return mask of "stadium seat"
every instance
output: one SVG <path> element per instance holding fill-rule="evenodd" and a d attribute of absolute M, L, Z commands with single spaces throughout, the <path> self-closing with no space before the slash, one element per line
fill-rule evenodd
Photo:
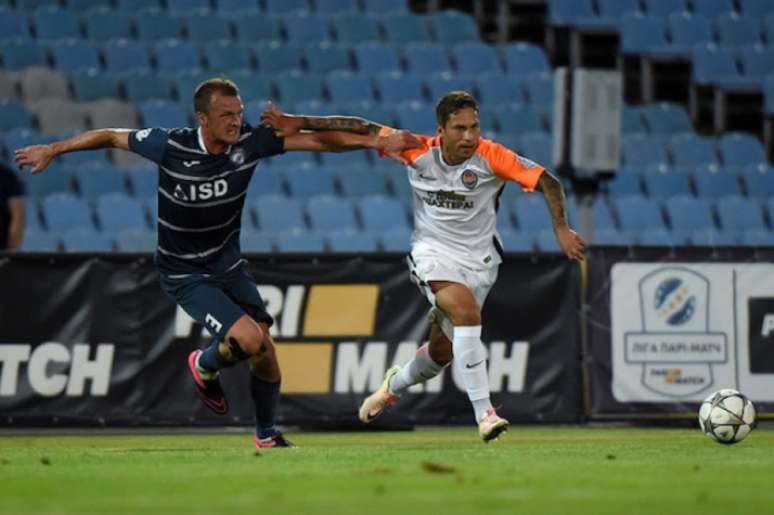
<path fill-rule="evenodd" d="M 712 85 L 728 79 L 738 77 L 739 73 L 732 49 L 726 48 L 718 47 L 713 44 L 695 47 L 693 51 L 693 58 L 692 79 L 694 83 L 701 85 Z"/>
<path fill-rule="evenodd" d="M 403 74 L 399 72 L 395 72 L 388 74 L 383 74 L 377 77 L 374 81 L 375 86 L 381 102 L 393 106 L 405 102 L 424 102 L 423 83 L 417 75 L 411 74 Z"/>
<path fill-rule="evenodd" d="M 724 14 L 729 13 L 734 11 L 733 0 L 693 0 L 692 4 L 693 6 L 693 12 L 700 14 L 710 19 L 716 18 Z"/>
<path fill-rule="evenodd" d="M 488 108 L 501 106 L 505 104 L 521 104 L 524 100 L 522 89 L 523 83 L 523 79 L 515 76 L 507 75 L 481 75 L 477 77 L 478 97 L 482 107 Z"/>
<path fill-rule="evenodd" d="M 666 24 L 666 20 L 652 16 L 647 16 L 639 13 L 628 15 L 623 17 L 620 23 L 621 45 L 621 49 L 624 54 L 645 54 L 663 52 L 668 46 Z"/>
<path fill-rule="evenodd" d="M 244 225 L 241 232 L 240 242 L 241 250 L 244 252 L 267 253 L 274 251 L 273 239 L 270 234 L 258 231 L 245 230 Z"/>
<path fill-rule="evenodd" d="M 400 65 L 400 58 L 397 50 L 393 45 L 373 42 L 361 44 L 354 46 L 353 51 L 357 68 L 361 73 L 370 74 L 377 74 L 389 72 L 399 72 L 401 68 Z"/>
<path fill-rule="evenodd" d="M 248 186 L 247 193 L 247 199 L 255 199 L 261 195 L 272 194 L 278 194 L 285 195 L 284 175 L 281 170 L 276 167 L 271 167 L 264 164 L 260 163 L 253 176 Z"/>
<path fill-rule="evenodd" d="M 56 69 L 67 72 L 100 67 L 98 51 L 96 47 L 87 41 L 72 39 L 58 41 L 52 45 L 50 49 Z"/>
<path fill-rule="evenodd" d="M 127 230 L 134 229 L 147 230 L 147 225 L 145 219 L 145 214 L 141 202 L 122 193 L 113 193 L 99 196 L 96 205 L 96 211 L 99 222 L 103 231 L 118 233 Z"/>
<path fill-rule="evenodd" d="M 144 127 L 158 127 L 169 128 L 186 127 L 189 123 L 186 110 L 180 103 L 164 100 L 150 100 L 138 104 L 138 112 L 140 117 L 141 123 Z"/>
<path fill-rule="evenodd" d="M 253 203 L 254 211 L 255 211 L 259 229 L 263 231 L 276 234 L 294 229 L 306 230 L 302 209 L 298 200 L 275 194 L 269 194 L 258 197 Z"/>
<path fill-rule="evenodd" d="M 372 87 L 367 76 L 346 72 L 334 72 L 326 77 L 326 85 L 330 94 L 331 100 L 335 103 L 342 103 L 360 101 L 370 101 L 374 100 L 372 91 Z"/>
<path fill-rule="evenodd" d="M 295 14 L 284 17 L 284 25 L 288 41 L 293 44 L 303 45 L 314 44 L 330 40 L 331 38 L 328 26 L 328 20 L 316 13 L 303 13 L 295 16 Z"/>
<path fill-rule="evenodd" d="M 621 229 L 625 231 L 633 231 L 637 232 L 649 229 L 666 228 L 663 219 L 658 202 L 646 198 L 642 196 L 629 195 L 613 198 L 612 202 L 617 214 Z"/>
<path fill-rule="evenodd" d="M 147 70 L 140 70 L 125 74 L 122 80 L 125 94 L 127 100 L 133 102 L 140 102 L 153 99 L 168 100 L 171 94 L 171 83 L 169 79 Z"/>
<path fill-rule="evenodd" d="M 648 165 L 662 162 L 665 159 L 663 153 L 659 151 L 662 148 L 659 141 L 656 137 L 640 133 L 641 134 L 625 134 L 622 139 L 622 144 L 621 153 L 624 163 L 628 166 L 644 167 Z"/>
<path fill-rule="evenodd" d="M 151 197 L 157 193 L 158 189 L 158 173 L 154 165 L 149 164 L 147 165 L 126 169 L 125 170 L 130 192 L 134 197 L 139 199 Z"/>
<path fill-rule="evenodd" d="M 5 68 L 12 70 L 21 70 L 31 66 L 46 66 L 47 54 L 45 48 L 37 41 L 25 37 L 9 40 L 0 41 L 0 57 Z"/>
<path fill-rule="evenodd" d="M 356 48 L 356 45 L 379 40 L 379 31 L 376 19 L 371 17 L 353 13 L 344 13 L 332 17 L 331 22 L 336 38 L 339 43 L 350 45 Z"/>
<path fill-rule="evenodd" d="M 635 14 L 640 14 L 640 7 L 639 0 L 595 0 L 596 8 L 592 16 L 586 16 L 575 20 L 574 24 L 579 27 L 592 29 L 610 27 L 618 27 L 623 17 Z"/>
<path fill-rule="evenodd" d="M 323 82 L 321 76 L 295 70 L 274 75 L 280 102 L 285 105 L 291 105 L 306 100 L 322 100 L 323 96 Z"/>
<path fill-rule="evenodd" d="M 376 252 L 378 249 L 378 242 L 376 237 L 373 233 L 351 229 L 339 229 L 325 233 L 330 251 L 335 252 Z"/>
<path fill-rule="evenodd" d="M 190 13 L 183 17 L 184 21 L 184 28 L 191 42 L 197 44 L 202 44 L 219 41 L 231 41 L 232 37 L 229 21 L 226 17 L 212 12 L 208 10 L 197 10 Z"/>
<path fill-rule="evenodd" d="M 113 168 L 109 165 L 97 164 L 90 165 L 85 164 L 74 168 L 79 191 L 82 198 L 93 204 L 100 196 L 112 193 L 125 193 L 125 176 L 118 170 Z"/>
<path fill-rule="evenodd" d="M 55 252 L 59 250 L 60 242 L 58 238 L 55 234 L 45 231 L 33 229 L 27 229 L 24 233 L 21 245 L 18 251 L 25 252 Z"/>
<path fill-rule="evenodd" d="M 742 173 L 742 176 L 744 180 L 747 196 L 759 199 L 764 199 L 774 197 L 774 167 L 770 166 L 759 167 L 758 165 L 746 166 Z M 769 213 L 772 217 L 772 223 L 774 223 L 774 213 Z"/>
<path fill-rule="evenodd" d="M 113 39 L 122 38 L 127 39 L 132 37 L 131 26 L 132 21 L 129 15 L 124 13 L 120 13 L 108 8 L 99 8 L 83 14 L 81 18 L 85 27 L 87 38 L 93 41 L 105 41 Z"/>
<path fill-rule="evenodd" d="M 6 131 L 14 129 L 30 129 L 33 125 L 33 115 L 20 103 L 14 100 L 0 99 L 0 131 Z"/>
<path fill-rule="evenodd" d="M 45 197 L 42 202 L 42 210 L 48 229 L 53 232 L 60 233 L 76 228 L 80 227 L 93 229 L 92 215 L 86 202 L 68 193 L 55 193 Z"/>
<path fill-rule="evenodd" d="M 315 0 L 315 10 L 321 14 L 334 14 L 341 11 L 353 11 L 359 9 L 358 0 Z"/>
<path fill-rule="evenodd" d="M 146 11 L 152 9 L 158 9 L 160 6 L 160 0 L 117 0 L 116 4 L 118 12 L 134 13 L 140 10 Z"/>
<path fill-rule="evenodd" d="M 112 239 L 103 233 L 98 232 L 91 228 L 81 227 L 77 227 L 69 230 L 64 233 L 62 239 L 65 252 L 111 252 L 114 246 Z"/>
<path fill-rule="evenodd" d="M 305 59 L 308 68 L 311 73 L 320 74 L 336 71 L 345 71 L 351 69 L 350 58 L 348 47 L 328 42 L 323 42 L 319 44 L 307 46 L 305 50 Z"/>
<path fill-rule="evenodd" d="M 552 227 L 551 217 L 542 195 L 533 195 L 527 194 L 518 196 L 513 202 L 511 210 L 515 215 L 518 228 L 522 231 L 531 233 L 535 233 L 542 229 Z"/>
<path fill-rule="evenodd" d="M 615 224 L 609 205 L 601 195 L 597 195 L 594 200 L 591 207 L 592 211 L 592 224 L 595 229 L 615 229 Z"/>
<path fill-rule="evenodd" d="M 553 229 L 543 229 L 537 232 L 535 240 L 538 252 L 555 253 L 559 253 L 561 250 L 555 236 Z"/>
<path fill-rule="evenodd" d="M 606 188 L 609 193 L 616 196 L 625 195 L 643 195 L 642 182 L 642 175 L 636 169 L 632 169 L 627 167 L 620 170 L 613 176 L 611 180 L 606 183 Z"/>
<path fill-rule="evenodd" d="M 514 230 L 506 230 L 498 229 L 501 244 L 505 252 L 534 252 L 534 240 L 532 236 L 525 232 Z"/>
<path fill-rule="evenodd" d="M 142 41 L 150 43 L 170 38 L 178 38 L 182 37 L 182 19 L 164 11 L 154 10 L 149 11 L 143 11 L 141 15 L 136 17 L 135 20 L 138 38 Z"/>
<path fill-rule="evenodd" d="M 200 65 L 199 58 L 193 46 L 189 42 L 173 39 L 158 42 L 154 47 L 154 53 L 159 71 L 164 72 L 170 72 L 191 69 L 197 69 Z"/>
<path fill-rule="evenodd" d="M 719 231 L 713 228 L 709 228 L 693 231 L 690 233 L 690 242 L 695 246 L 708 247 L 733 246 L 739 244 L 739 238 L 737 234 L 725 231 Z"/>
<path fill-rule="evenodd" d="M 253 67 L 253 62 L 252 54 L 249 48 L 245 46 L 236 44 L 228 40 L 219 40 L 221 41 L 207 43 L 201 46 L 201 54 L 204 58 L 207 64 L 207 68 L 210 73 L 218 72 L 227 74 L 230 70 L 243 69 L 248 69 Z"/>
<path fill-rule="evenodd" d="M 717 203 L 717 210 L 721 227 L 726 231 L 730 231 L 740 233 L 746 230 L 765 230 L 766 226 L 763 219 L 761 207 L 756 200 L 752 200 L 738 195 L 729 195 L 720 198 Z"/>
<path fill-rule="evenodd" d="M 400 201 L 394 198 L 376 195 L 364 197 L 358 200 L 357 203 L 364 229 L 370 231 L 384 231 L 396 228 L 408 228 L 408 224 L 403 206 Z"/>
<path fill-rule="evenodd" d="M 511 198 L 504 198 L 501 196 L 498 201 L 498 207 L 496 211 L 496 226 L 499 231 L 514 231 L 516 227 L 509 205 L 514 200 Z"/>
<path fill-rule="evenodd" d="M 678 242 L 671 232 L 663 228 L 645 229 L 636 236 L 637 245 L 648 247 L 653 246 L 673 246 L 679 243 Z"/>
<path fill-rule="evenodd" d="M 336 176 L 344 196 L 352 198 L 358 198 L 370 195 L 387 195 L 387 177 L 376 168 L 368 168 L 355 165 L 353 166 L 341 167 L 336 170 Z"/>
<path fill-rule="evenodd" d="M 284 231 L 276 235 L 277 248 L 279 252 L 293 253 L 296 252 L 303 253 L 312 252 L 316 253 L 323 252 L 325 248 L 324 240 L 321 234 L 314 232 L 296 228 L 288 231 Z"/>
<path fill-rule="evenodd" d="M 333 231 L 339 229 L 344 229 L 357 230 L 357 223 L 355 218 L 354 205 L 352 200 L 348 198 L 337 197 L 330 194 L 323 194 L 311 197 L 307 204 L 307 211 L 312 229 L 320 231 Z"/>
<path fill-rule="evenodd" d="M 362 0 L 365 13 L 383 15 L 398 13 L 408 13 L 408 9 L 405 0 Z"/>
<path fill-rule="evenodd" d="M 210 0 L 165 0 L 167 10 L 171 13 L 177 15 L 185 15 L 192 12 L 207 11 L 210 9 L 211 5 Z"/>
<path fill-rule="evenodd" d="M 265 0 L 265 6 L 266 12 L 275 14 L 305 11 L 309 9 L 309 4 L 308 0 Z"/>
<path fill-rule="evenodd" d="M 742 15 L 753 18 L 761 19 L 774 12 L 774 8 L 769 0 L 737 0 Z"/>
<path fill-rule="evenodd" d="M 668 17 L 668 30 L 671 36 L 670 43 L 670 49 L 674 52 L 689 55 L 695 45 L 703 45 L 712 42 L 712 29 L 708 20 L 702 15 L 694 14 L 684 11 L 671 13 Z"/>
<path fill-rule="evenodd" d="M 727 13 L 718 17 L 715 21 L 720 45 L 728 47 L 735 47 L 739 46 L 761 44 L 761 39 L 759 33 L 759 22 L 750 18 L 741 16 L 735 13 Z"/>
<path fill-rule="evenodd" d="M 643 4 L 645 8 L 645 12 L 650 16 L 665 18 L 673 13 L 679 13 L 687 11 L 686 0 L 643 0 Z"/>
<path fill-rule="evenodd" d="M 300 68 L 303 54 L 301 47 L 287 43 L 281 44 L 275 41 L 274 42 L 260 43 L 253 48 L 258 64 L 259 70 L 264 73 L 271 72 L 275 72 Z"/>
<path fill-rule="evenodd" d="M 317 153 L 303 152 L 291 152 L 293 151 L 271 157 L 270 163 L 272 167 L 277 169 L 286 173 L 292 172 L 298 169 L 317 167 Z"/>
<path fill-rule="evenodd" d="M 406 44 L 421 42 L 428 42 L 430 38 L 424 16 L 405 13 L 394 13 L 381 18 L 381 24 L 383 28 L 386 40 L 391 43 Z M 408 56 L 408 49 L 406 53 Z"/>
<path fill-rule="evenodd" d="M 715 140 L 711 138 L 703 137 L 693 133 L 679 133 L 670 137 L 668 144 L 673 163 L 679 167 L 696 167 L 704 164 L 713 163 L 717 163 L 715 152 Z"/>
<path fill-rule="evenodd" d="M 591 241 L 594 245 L 615 246 L 631 246 L 635 244 L 635 240 L 634 233 L 627 231 L 618 231 L 620 230 L 609 228 L 611 229 L 603 229 L 595 230 Z"/>
<path fill-rule="evenodd" d="M 525 102 L 532 105 L 552 109 L 554 96 L 554 89 L 553 76 L 550 74 L 544 74 L 540 75 L 532 75 L 530 79 L 523 82 L 525 94 Z"/>
<path fill-rule="evenodd" d="M 73 190 L 73 178 L 70 170 L 56 163 L 52 163 L 47 169 L 44 177 L 37 177 L 30 180 L 26 181 L 26 190 L 27 195 L 33 198 L 41 199 L 55 193 L 63 193 L 72 194 Z"/>
<path fill-rule="evenodd" d="M 130 229 L 118 233 L 116 237 L 116 247 L 119 252 L 155 252 L 157 239 L 155 231 L 142 229 Z"/>
<path fill-rule="evenodd" d="M 392 229 L 381 232 L 380 235 L 381 249 L 385 252 L 409 252 L 410 246 L 411 231 L 406 228 L 400 228 L 396 229 Z"/>
<path fill-rule="evenodd" d="M 77 17 L 71 12 L 53 7 L 41 7 L 34 12 L 31 18 L 36 38 L 40 40 L 57 40 L 67 38 L 81 38 L 81 31 Z"/>
<path fill-rule="evenodd" d="M 55 136 L 72 131 L 78 131 L 86 129 L 86 122 L 85 115 L 82 105 L 72 102 L 55 98 L 44 98 L 30 105 L 30 109 L 34 112 L 37 118 L 40 130 L 43 134 Z"/>
<path fill-rule="evenodd" d="M 252 12 L 241 12 L 231 20 L 236 32 L 236 38 L 239 43 L 250 44 L 258 42 L 267 42 L 281 39 L 280 24 L 277 19 L 264 13 Z M 243 3 L 242 0 L 237 0 Z"/>
<path fill-rule="evenodd" d="M 650 132 L 657 134 L 665 134 L 665 135 L 682 132 L 691 132 L 693 128 L 690 118 L 684 108 L 676 104 L 664 102 L 660 102 L 652 105 L 644 106 L 641 111 L 644 122 Z"/>
<path fill-rule="evenodd" d="M 96 67 L 81 71 L 70 73 L 69 76 L 75 99 L 79 101 L 89 101 L 107 97 L 118 97 L 119 83 L 117 76 L 99 71 Z"/>
<path fill-rule="evenodd" d="M 739 133 L 726 133 L 721 136 L 719 143 L 719 149 L 724 164 L 729 167 L 739 167 L 768 161 L 767 160 L 761 141 L 751 134 Z"/>
<path fill-rule="evenodd" d="M 692 231 L 709 228 L 714 228 L 715 226 L 712 216 L 710 201 L 704 198 L 696 198 L 685 195 L 679 195 L 667 199 L 665 203 L 666 211 L 669 217 L 672 228 L 677 231 Z"/>
<path fill-rule="evenodd" d="M 498 119 L 500 124 L 500 131 L 504 133 L 513 134 L 521 134 L 526 132 L 535 133 L 543 130 L 543 122 L 538 112 L 534 107 L 526 105 L 511 105 L 509 106 L 503 106 L 503 108 L 499 113 Z"/>
<path fill-rule="evenodd" d="M 464 43 L 456 44 L 451 47 L 451 54 L 456 64 L 457 71 L 462 74 L 466 74 L 471 75 L 485 73 L 489 74 L 496 73 L 503 73 L 498 54 L 494 47 L 477 41 L 470 41 Z"/>
<path fill-rule="evenodd" d="M 530 43 L 520 42 L 507 44 L 501 47 L 501 51 L 505 62 L 506 73 L 519 77 L 545 73 L 550 72 L 551 68 L 544 51 L 541 47 Z"/>
<path fill-rule="evenodd" d="M 334 194 L 334 184 L 333 175 L 331 171 L 325 168 L 313 167 L 301 167 L 285 172 L 285 176 L 289 191 L 292 197 L 299 199 L 307 199 L 313 196 L 323 194 Z"/>
<path fill-rule="evenodd" d="M 595 14 L 591 0 L 548 0 L 548 18 L 551 25 L 568 26 L 572 26 L 576 24 L 578 20 L 585 18 L 593 18 Z"/>
<path fill-rule="evenodd" d="M 43 230 L 40 214 L 40 206 L 37 198 L 26 196 L 24 197 L 25 215 L 25 231 L 32 230 Z M 22 174 L 19 174 L 22 178 L 24 180 Z"/>
<path fill-rule="evenodd" d="M 642 116 L 643 107 L 636 106 L 624 105 L 622 112 L 621 129 L 624 134 L 639 133 L 646 132 Z"/>
<path fill-rule="evenodd" d="M 450 72 L 451 68 L 450 66 L 449 55 L 445 46 L 438 43 L 428 42 L 415 42 L 404 45 L 404 56 L 407 64 L 407 68 L 411 73 L 434 74 L 445 72 Z"/>
<path fill-rule="evenodd" d="M 646 189 L 648 196 L 657 199 L 665 199 L 673 195 L 691 195 L 690 174 L 682 173 L 671 170 L 664 173 L 647 173 L 643 176 Z"/>
<path fill-rule="evenodd" d="M 2 39 L 7 40 L 17 38 L 30 38 L 29 20 L 26 14 L 17 10 L 13 10 L 0 8 L 0 34 L 2 34 Z"/>
<path fill-rule="evenodd" d="M 530 132 L 523 135 L 521 139 L 521 153 L 525 157 L 545 167 L 550 167 L 554 164 L 552 155 L 553 147 L 552 137 L 546 133 L 538 132 Z"/>
<path fill-rule="evenodd" d="M 101 99 L 96 101 L 83 104 L 83 109 L 94 127 L 113 127 L 134 128 L 138 128 L 137 115 L 133 104 L 115 99 Z"/>
<path fill-rule="evenodd" d="M 23 69 L 19 74 L 19 81 L 22 97 L 29 106 L 30 104 L 43 99 L 57 99 L 66 100 L 70 98 L 69 84 L 67 78 L 63 72 L 38 66 L 34 66 Z"/>
<path fill-rule="evenodd" d="M 449 45 L 469 41 L 480 41 L 478 29 L 473 18 L 468 14 L 452 10 L 446 10 L 427 16 L 427 21 L 431 31 L 438 42 Z"/>
<path fill-rule="evenodd" d="M 139 41 L 124 39 L 118 39 L 106 42 L 103 47 L 103 54 L 107 70 L 113 72 L 126 72 L 134 70 L 145 69 L 150 67 L 150 50 L 146 43 Z"/>
<path fill-rule="evenodd" d="M 473 84 L 468 80 L 460 76 L 447 73 L 440 73 L 438 74 L 432 74 L 425 77 L 425 83 L 428 89 L 432 103 L 436 103 L 442 96 L 451 91 L 460 90 L 472 92 Z"/>
<path fill-rule="evenodd" d="M 435 111 L 433 105 L 425 103 L 410 102 L 399 105 L 396 109 L 396 114 L 399 128 L 408 130 L 418 134 L 430 135 L 434 135 L 436 131 L 436 126 Z"/>
<path fill-rule="evenodd" d="M 719 168 L 713 165 L 696 168 L 693 175 L 697 196 L 712 200 L 728 195 L 735 195 L 740 193 L 737 176 L 727 171 L 723 168 Z"/>
<path fill-rule="evenodd" d="M 774 232 L 765 230 L 745 230 L 741 237 L 741 244 L 749 246 L 765 246 L 774 247 Z"/>

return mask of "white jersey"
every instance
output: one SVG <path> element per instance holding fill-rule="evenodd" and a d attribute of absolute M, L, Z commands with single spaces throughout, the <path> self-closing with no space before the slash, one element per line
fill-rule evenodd
<path fill-rule="evenodd" d="M 408 176 L 413 192 L 415 229 L 412 235 L 412 254 L 440 254 L 467 268 L 482 269 L 499 264 L 502 260 L 502 247 L 496 227 L 496 212 L 497 200 L 506 180 L 510 180 L 519 183 L 524 191 L 533 191 L 545 168 L 490 140 L 481 139 L 473 157 L 458 165 L 452 166 L 445 163 L 442 156 L 440 135 L 432 138 L 417 135 L 424 146 L 406 151 L 401 154 L 409 163 Z"/>

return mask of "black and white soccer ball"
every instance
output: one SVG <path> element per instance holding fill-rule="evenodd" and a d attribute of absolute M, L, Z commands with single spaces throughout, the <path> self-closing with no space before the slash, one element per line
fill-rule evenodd
<path fill-rule="evenodd" d="M 722 389 L 711 394 L 702 402 L 699 412 L 699 422 L 701 429 L 707 436 L 720 443 L 727 444 L 736 443 L 746 438 L 755 426 L 756 420 L 756 411 L 754 405 L 745 395 L 734 389 Z"/>

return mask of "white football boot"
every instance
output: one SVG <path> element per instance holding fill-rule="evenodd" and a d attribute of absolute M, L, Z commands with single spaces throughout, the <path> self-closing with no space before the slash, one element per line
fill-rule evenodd
<path fill-rule="evenodd" d="M 362 423 L 369 423 L 384 411 L 386 407 L 394 405 L 396 401 L 396 397 L 390 393 L 388 388 L 390 379 L 400 370 L 400 366 L 393 366 L 385 372 L 385 378 L 380 388 L 364 400 L 359 409 L 358 417 Z"/>
<path fill-rule="evenodd" d="M 503 432 L 507 431 L 510 423 L 505 419 L 498 416 L 493 408 L 487 409 L 483 418 L 479 422 L 479 434 L 485 443 L 498 438 Z"/>

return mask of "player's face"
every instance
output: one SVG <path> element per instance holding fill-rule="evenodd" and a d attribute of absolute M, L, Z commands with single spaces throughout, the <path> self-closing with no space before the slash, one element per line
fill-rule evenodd
<path fill-rule="evenodd" d="M 202 127 L 208 131 L 213 139 L 227 144 L 232 145 L 239 141 L 241 125 L 242 125 L 243 105 L 240 97 L 223 95 L 216 91 L 211 95 L 209 113 L 203 116 Z"/>
<path fill-rule="evenodd" d="M 479 143 L 480 135 L 479 115 L 477 111 L 471 108 L 466 108 L 455 112 L 451 115 L 444 126 L 438 126 L 439 133 L 442 137 L 442 142 L 444 158 L 451 164 L 457 164 L 466 160 L 473 156 Z"/>

